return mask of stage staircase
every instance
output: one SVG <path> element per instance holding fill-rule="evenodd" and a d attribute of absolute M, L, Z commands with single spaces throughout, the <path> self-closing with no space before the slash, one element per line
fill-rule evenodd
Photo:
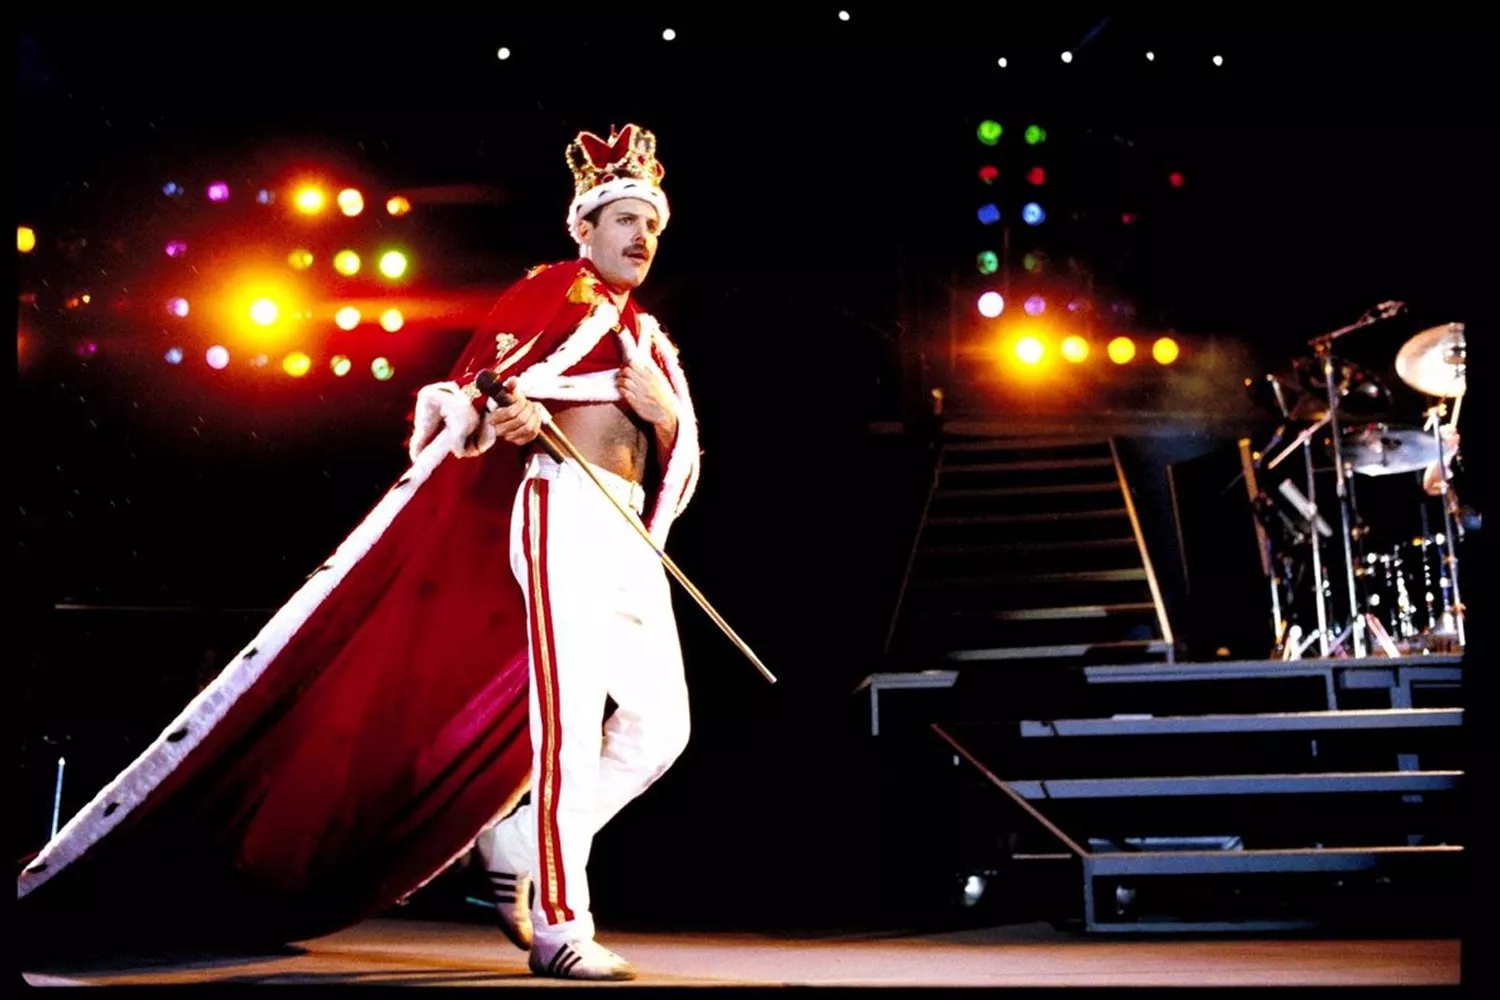
<path fill-rule="evenodd" d="M 1030 437 L 947 440 L 939 445 L 928 496 L 888 634 L 886 653 L 896 661 L 934 663 L 1043 661 L 1085 663 L 1130 662 L 1174 658 L 1174 640 L 1115 442 L 1105 438 Z"/>

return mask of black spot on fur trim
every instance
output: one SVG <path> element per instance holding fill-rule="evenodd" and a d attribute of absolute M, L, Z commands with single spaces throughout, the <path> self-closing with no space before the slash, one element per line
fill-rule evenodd
<path fill-rule="evenodd" d="M 188 735 L 189 730 L 187 727 L 169 734 L 167 738 L 168 742 L 178 742 Z"/>
<path fill-rule="evenodd" d="M 396 485 L 396 488 L 401 488 L 407 485 L 410 481 L 411 477 L 406 475 L 405 477 L 401 478 Z"/>
<path fill-rule="evenodd" d="M 331 569 L 331 563 L 325 563 L 308 575 L 307 579 L 310 579 L 317 574 Z"/>
<path fill-rule="evenodd" d="M 105 808 L 104 814 L 106 817 L 112 815 L 119 807 L 120 803 L 116 802 L 112 802 Z"/>
<path fill-rule="evenodd" d="M 254 657 L 258 654 L 258 649 L 252 648 L 245 652 L 242 658 L 247 660 Z"/>
<path fill-rule="evenodd" d="M 48 862 L 40 862 L 42 863 L 35 864 L 25 869 L 25 873 L 34 873 L 44 871 L 48 866 Z"/>

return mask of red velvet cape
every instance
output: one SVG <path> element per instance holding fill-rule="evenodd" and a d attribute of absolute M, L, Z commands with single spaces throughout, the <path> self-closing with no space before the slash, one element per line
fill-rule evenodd
<path fill-rule="evenodd" d="M 501 441 L 477 457 L 456 457 L 433 443 L 333 556 L 140 757 L 64 827 L 19 876 L 18 909 L 34 948 L 113 942 L 259 945 L 305 939 L 351 925 L 402 899 L 464 854 L 484 825 L 516 802 L 530 779 L 525 602 L 509 568 L 510 513 L 523 470 L 522 451 Z M 590 264 L 576 260 L 535 270 L 501 297 L 453 370 L 451 386 L 462 390 L 485 367 L 513 376 L 554 354 L 599 307 L 602 289 Z M 574 372 L 613 363 L 607 335 Z M 606 306 L 605 319 L 635 330 L 641 318 L 631 302 L 621 315 Z M 679 493 L 655 499 L 659 525 L 678 510 Z M 463 397 L 477 414 L 485 401 Z"/>

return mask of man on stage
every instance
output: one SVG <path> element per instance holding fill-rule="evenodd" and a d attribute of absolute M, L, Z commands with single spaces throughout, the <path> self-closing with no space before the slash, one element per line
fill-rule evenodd
<path fill-rule="evenodd" d="M 94 796 L 19 872 L 18 908 L 28 948 L 54 950 L 126 946 L 254 946 L 319 937 L 380 913 L 476 849 L 493 875 L 502 922 L 539 974 L 578 979 L 631 979 L 630 965 L 595 942 L 585 870 L 594 832 L 670 767 L 689 739 L 688 699 L 661 547 L 697 488 L 699 453 L 696 419 L 675 347 L 630 295 L 648 273 L 669 214 L 653 135 L 629 125 L 606 140 L 582 132 L 567 149 L 575 186 L 567 224 L 581 251 L 574 260 L 534 268 L 500 297 L 446 380 L 418 392 L 408 469 L 337 549 L 141 755 Z M 593 472 L 543 454 L 537 434 L 552 416 Z M 511 396 L 504 406 L 480 390 L 495 375 Z M 618 707 L 601 727 L 608 698 Z M 638 520 L 631 524 L 605 490 Z"/>
<path fill-rule="evenodd" d="M 583 471 L 536 450 L 531 452 L 511 520 L 511 569 L 527 600 L 531 670 L 530 725 L 533 759 L 530 801 L 484 832 L 477 844 L 507 936 L 531 952 L 530 967 L 540 974 L 589 979 L 633 978 L 629 964 L 595 942 L 585 869 L 595 831 L 665 772 L 687 745 L 689 706 L 668 581 L 661 562 Z M 520 446 L 533 445 L 549 408 L 555 425 L 591 464 L 596 478 L 638 515 L 644 511 L 646 466 L 654 451 L 665 471 L 659 502 L 683 505 L 696 480 L 696 455 L 680 451 L 686 393 L 676 396 L 667 374 L 673 349 L 629 296 L 648 274 L 669 214 L 651 135 L 631 126 L 605 143 L 585 133 L 567 151 L 576 185 L 567 223 L 581 253 L 580 263 L 554 266 L 567 285 L 544 271 L 528 280 L 553 280 L 570 298 L 587 300 L 617 319 L 597 344 L 577 332 L 547 359 L 505 383 L 515 402 L 487 413 L 474 454 L 496 439 Z M 617 706 L 600 731 L 608 697 Z M 504 376 L 509 367 L 504 356 L 496 369 Z M 523 349 L 506 341 L 514 357 Z"/>

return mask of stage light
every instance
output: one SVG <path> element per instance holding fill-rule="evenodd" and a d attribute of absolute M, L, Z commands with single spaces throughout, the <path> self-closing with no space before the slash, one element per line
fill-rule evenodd
<path fill-rule="evenodd" d="M 313 264 L 315 259 L 313 254 L 309 251 L 303 248 L 298 248 L 289 253 L 287 259 L 289 266 L 296 270 L 305 270 Z"/>
<path fill-rule="evenodd" d="M 364 202 L 362 194 L 357 189 L 349 188 L 341 191 L 337 197 L 337 203 L 341 211 L 345 216 L 352 217 L 359 215 L 364 210 Z"/>
<path fill-rule="evenodd" d="M 406 273 L 408 266 L 407 256 L 399 251 L 392 250 L 384 253 L 379 260 L 378 267 L 382 274 L 388 278 L 399 279 Z"/>
<path fill-rule="evenodd" d="M 177 365 L 182 362 L 184 355 L 180 347 L 172 347 L 167 350 L 164 356 L 167 363 L 173 365 Z"/>
<path fill-rule="evenodd" d="M 347 277 L 355 275 L 360 271 L 361 262 L 358 254 L 351 250 L 345 249 L 335 255 L 333 263 L 336 270 Z"/>
<path fill-rule="evenodd" d="M 1046 311 L 1046 301 L 1041 295 L 1032 295 L 1026 299 L 1024 306 L 1025 312 L 1029 315 L 1036 316 Z"/>
<path fill-rule="evenodd" d="M 1154 61 L 1155 57 L 1154 51 L 1146 51 L 1146 59 L 1149 61 Z"/>
<path fill-rule="evenodd" d="M 1138 217 L 1135 213 L 1123 213 L 1121 217 L 1121 221 L 1123 225 L 1134 225 Z"/>
<path fill-rule="evenodd" d="M 269 326 L 275 323 L 279 313 L 279 309 L 276 303 L 268 298 L 258 298 L 251 303 L 249 310 L 250 318 L 259 326 Z"/>
<path fill-rule="evenodd" d="M 1179 345 L 1171 337 L 1163 337 L 1156 340 L 1152 349 L 1153 358 L 1161 365 L 1170 365 L 1179 357 L 1180 351 Z"/>
<path fill-rule="evenodd" d="M 335 315 L 335 321 L 338 327 L 346 331 L 352 330 L 361 322 L 361 312 L 353 306 L 345 306 L 337 311 Z"/>
<path fill-rule="evenodd" d="M 997 144 L 1003 133 L 1001 124 L 993 120 L 985 120 L 978 125 L 977 135 L 980 142 L 986 145 L 993 146 Z"/>
<path fill-rule="evenodd" d="M 1028 182 L 1034 186 L 1040 186 L 1046 183 L 1046 172 L 1041 166 L 1031 168 L 1027 176 Z"/>
<path fill-rule="evenodd" d="M 312 215 L 322 212 L 326 203 L 326 197 L 322 191 L 314 187 L 307 187 L 298 191 L 295 197 L 295 202 L 297 209 L 305 214 Z"/>
<path fill-rule="evenodd" d="M 1215 55 L 1213 58 L 1213 62 L 1215 66 L 1222 66 L 1224 62 L 1222 55 Z"/>
<path fill-rule="evenodd" d="M 667 41 L 673 41 L 676 37 L 676 31 L 670 28 L 666 28 L 662 34 L 662 38 Z"/>
<path fill-rule="evenodd" d="M 398 217 L 403 216 L 411 211 L 411 202 L 404 196 L 396 195 L 388 199 L 386 206 L 388 213 L 394 217 Z"/>
<path fill-rule="evenodd" d="M 283 370 L 290 376 L 299 378 L 306 375 L 311 367 L 311 359 L 306 353 L 298 351 L 287 354 L 282 363 Z"/>
<path fill-rule="evenodd" d="M 259 204 L 266 205 L 274 203 L 275 197 L 274 193 L 268 189 L 262 189 L 258 191 L 256 199 Z"/>
<path fill-rule="evenodd" d="M 1108 356 L 1112 362 L 1123 365 L 1131 361 L 1135 354 L 1135 345 L 1131 339 L 1121 336 L 1111 340 L 1107 348 Z"/>
<path fill-rule="evenodd" d="M 1030 145 L 1037 145 L 1045 142 L 1047 138 L 1047 134 L 1045 129 L 1038 125 L 1031 125 L 1026 129 L 1025 136 L 1025 141 Z"/>
<path fill-rule="evenodd" d="M 999 175 L 998 168 L 993 165 L 985 165 L 979 169 L 979 177 L 982 182 L 986 184 L 992 184 L 998 179 Z"/>
<path fill-rule="evenodd" d="M 497 52 L 497 58 L 502 61 L 510 59 L 511 51 L 508 47 L 500 47 Z"/>
<path fill-rule="evenodd" d="M 267 366 L 269 362 L 269 357 L 265 354 L 260 354 L 251 359 L 251 366 L 257 368 L 263 368 Z"/>
<path fill-rule="evenodd" d="M 166 306 L 167 310 L 170 314 L 179 318 L 185 318 L 189 313 L 189 304 L 187 299 L 179 296 L 169 299 Z"/>
<path fill-rule="evenodd" d="M 163 194 L 169 197 L 176 197 L 181 195 L 184 189 L 174 182 L 168 182 L 162 188 Z"/>
<path fill-rule="evenodd" d="M 1042 259 L 1036 252 L 1024 254 L 1023 261 L 1023 266 L 1027 272 L 1033 272 L 1042 264 Z"/>
<path fill-rule="evenodd" d="M 1075 334 L 1064 339 L 1061 345 L 1061 354 L 1068 361 L 1074 363 L 1080 363 L 1087 359 L 1089 352 L 1089 343 L 1083 338 Z"/>
<path fill-rule="evenodd" d="M 331 359 L 330 366 L 333 373 L 336 377 L 343 377 L 351 371 L 352 367 L 351 359 L 344 355 L 337 355 Z"/>
<path fill-rule="evenodd" d="M 98 351 L 98 344 L 93 341 L 86 341 L 77 345 L 75 352 L 78 357 L 85 360 L 94 356 Z"/>
<path fill-rule="evenodd" d="M 168 242 L 165 246 L 165 251 L 166 255 L 173 258 L 177 258 L 182 256 L 187 252 L 188 246 L 184 241 L 174 240 Z"/>
<path fill-rule="evenodd" d="M 1062 61 L 1066 64 L 1070 64 L 1073 60 L 1073 54 L 1069 51 L 1064 51 L 1061 55 Z"/>
<path fill-rule="evenodd" d="M 399 331 L 404 325 L 404 317 L 401 311 L 395 308 L 391 308 L 386 310 L 381 314 L 379 322 L 383 329 L 392 333 Z"/>
<path fill-rule="evenodd" d="M 1180 172 L 1174 172 L 1169 175 L 1169 183 L 1175 188 L 1182 188 L 1185 183 L 1185 176 Z"/>
<path fill-rule="evenodd" d="M 977 258 L 976 265 L 979 273 L 986 275 L 994 274 L 998 269 L 999 262 L 998 255 L 992 251 L 982 251 Z"/>
<path fill-rule="evenodd" d="M 998 222 L 1001 216 L 998 207 L 992 203 L 980 207 L 977 213 L 978 219 L 981 224 L 988 225 Z"/>
<path fill-rule="evenodd" d="M 1000 57 L 997 63 L 1000 68 L 1006 68 L 1008 65 L 1008 60 L 1004 57 Z"/>
<path fill-rule="evenodd" d="M 36 243 L 36 236 L 35 232 L 31 227 L 25 226 L 18 226 L 18 251 L 23 254 L 30 253 L 35 249 Z"/>
<path fill-rule="evenodd" d="M 384 381 L 388 380 L 394 375 L 394 369 L 389 360 L 383 357 L 379 357 L 372 362 L 371 369 L 373 375 L 377 380 Z"/>
<path fill-rule="evenodd" d="M 1024 206 L 1022 212 L 1023 220 L 1029 225 L 1035 226 L 1040 224 L 1046 220 L 1046 213 L 1039 204 L 1033 202 Z"/>
<path fill-rule="evenodd" d="M 840 21 L 847 22 L 850 20 L 850 15 L 848 11 L 842 10 L 838 12 L 838 17 Z"/>
<path fill-rule="evenodd" d="M 1005 306 L 1004 299 L 998 292 L 989 291 L 980 295 L 978 301 L 978 311 L 987 318 L 995 318 L 1002 314 Z"/>
<path fill-rule="evenodd" d="M 65 302 L 65 308 L 70 309 L 78 309 L 83 303 L 79 296 L 71 296 Z"/>
<path fill-rule="evenodd" d="M 230 190 L 227 183 L 220 181 L 216 181 L 208 186 L 207 191 L 207 197 L 211 202 L 220 203 L 227 201 L 230 196 Z"/>
<path fill-rule="evenodd" d="M 1034 365 L 1040 362 L 1045 352 L 1045 347 L 1039 339 L 1033 336 L 1028 336 L 1020 339 L 1015 346 L 1015 353 L 1022 362 L 1028 365 Z"/>
<path fill-rule="evenodd" d="M 215 370 L 222 370 L 229 364 L 230 358 L 229 350 L 221 345 L 214 345 L 207 350 L 205 357 L 207 364 Z"/>

